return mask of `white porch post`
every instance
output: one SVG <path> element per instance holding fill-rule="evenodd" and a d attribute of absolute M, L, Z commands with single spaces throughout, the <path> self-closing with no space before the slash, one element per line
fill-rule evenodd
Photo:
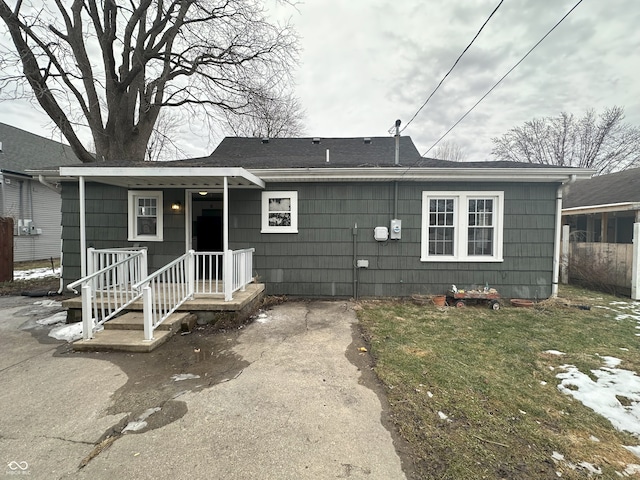
<path fill-rule="evenodd" d="M 81 267 L 81 277 L 85 277 L 87 274 L 86 242 L 86 230 L 85 191 L 85 178 L 82 176 L 79 177 L 79 186 L 80 230 L 80 245 Z"/>
<path fill-rule="evenodd" d="M 570 242 L 569 244 L 570 232 L 570 225 L 562 225 L 562 246 L 561 269 L 561 281 L 564 285 L 569 283 L 569 275 L 568 270 L 569 264 Z"/>
<path fill-rule="evenodd" d="M 232 265 L 232 256 L 229 250 L 229 244 L 228 231 L 229 227 L 228 210 L 229 195 L 228 194 L 228 179 L 226 175 L 223 180 L 223 284 L 225 301 L 230 301 L 232 298 L 232 280 L 233 276 Z"/>
<path fill-rule="evenodd" d="M 631 298 L 634 300 L 640 300 L 640 223 L 636 222 L 633 226 L 633 249 L 631 293 Z"/>

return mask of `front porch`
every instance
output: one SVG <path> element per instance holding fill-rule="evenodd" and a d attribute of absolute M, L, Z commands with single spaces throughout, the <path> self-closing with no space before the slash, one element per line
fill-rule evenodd
<path fill-rule="evenodd" d="M 147 275 L 147 251 L 143 249 L 88 250 L 90 274 L 68 285 L 69 290 L 81 290 L 81 296 L 64 302 L 69 322 L 82 320 L 83 339 L 73 346 L 77 350 L 113 349 L 135 351 L 150 351 L 167 340 L 176 330 L 191 330 L 197 321 L 204 323 L 215 323 L 216 315 L 234 318 L 229 325 L 237 324 L 245 320 L 257 306 L 264 293 L 264 286 L 253 282 L 253 249 L 221 252 L 195 252 L 191 250 L 151 274 Z"/>
<path fill-rule="evenodd" d="M 246 286 L 244 291 L 237 291 L 229 302 L 220 297 L 198 296 L 191 300 L 186 301 L 155 330 L 153 340 L 147 341 L 143 338 L 144 323 L 143 304 L 141 300 L 135 301 L 123 310 L 123 314 L 105 323 L 104 329 L 95 333 L 92 339 L 75 341 L 72 348 L 77 351 L 87 351 L 110 350 L 136 352 L 150 352 L 167 341 L 176 333 L 182 331 L 190 331 L 196 323 L 216 323 L 221 322 L 225 325 L 241 325 L 255 312 L 262 300 L 265 288 L 263 284 L 251 283 Z M 82 309 L 82 299 L 78 297 L 63 301 L 63 306 L 68 310 L 68 319 L 72 321 L 81 321 Z"/>

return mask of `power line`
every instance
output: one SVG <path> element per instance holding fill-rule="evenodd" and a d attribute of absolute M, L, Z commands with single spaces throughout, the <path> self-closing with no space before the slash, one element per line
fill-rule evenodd
<path fill-rule="evenodd" d="M 401 134 L 412 122 L 426 105 L 443 83 L 456 66 L 460 60 L 478 37 L 484 28 L 492 17 L 500 7 L 504 0 L 501 0 L 489 16 L 482 25 L 476 34 L 471 41 L 466 47 L 456 60 L 452 66 L 449 70 L 444 76 L 422 105 L 400 131 Z"/>
<path fill-rule="evenodd" d="M 456 122 L 426 151 L 422 154 L 422 158 L 437 145 L 441 141 L 485 99 L 506 77 L 526 59 L 539 44 L 540 44 L 578 7 L 583 0 L 579 0 L 544 36 L 503 76 Z"/>

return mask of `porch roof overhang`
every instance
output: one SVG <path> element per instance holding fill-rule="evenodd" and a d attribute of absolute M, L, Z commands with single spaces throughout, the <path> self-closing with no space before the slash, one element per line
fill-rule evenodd
<path fill-rule="evenodd" d="M 59 168 L 59 179 L 63 181 L 83 177 L 86 181 L 90 181 L 128 188 L 222 188 L 225 177 L 229 187 L 254 187 L 265 188 L 265 182 L 261 178 L 241 167 L 118 167 L 82 166 L 78 167 L 71 166 Z"/>
<path fill-rule="evenodd" d="M 398 167 L 334 168 L 329 167 L 317 168 L 249 169 L 253 173 L 266 182 L 311 182 L 330 181 L 334 182 L 347 181 L 418 181 L 422 182 L 469 181 L 533 182 L 557 182 L 562 183 L 579 179 L 589 179 L 594 174 L 594 170 L 579 168 L 499 168 L 457 167 L 453 168 L 443 167 Z"/>
<path fill-rule="evenodd" d="M 562 216 L 595 214 L 602 213 L 634 211 L 640 211 L 640 202 L 622 202 L 618 203 L 573 207 L 562 209 Z"/>

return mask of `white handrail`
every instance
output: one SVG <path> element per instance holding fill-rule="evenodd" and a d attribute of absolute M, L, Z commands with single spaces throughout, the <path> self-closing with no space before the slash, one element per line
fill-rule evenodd
<path fill-rule="evenodd" d="M 144 331 L 144 341 L 153 341 L 153 333 L 157 327 L 181 306 L 187 299 L 192 299 L 194 294 L 193 269 L 193 260 L 195 251 L 191 250 L 134 285 L 133 288 L 141 292 L 143 299 Z"/>
<path fill-rule="evenodd" d="M 75 288 L 81 285 L 82 301 L 83 339 L 87 340 L 93 338 L 95 329 L 119 313 L 136 300 L 141 297 L 141 293 L 134 290 L 132 286 L 147 274 L 147 250 L 141 250 L 76 281 L 69 284 L 67 288 L 77 293 Z"/>

